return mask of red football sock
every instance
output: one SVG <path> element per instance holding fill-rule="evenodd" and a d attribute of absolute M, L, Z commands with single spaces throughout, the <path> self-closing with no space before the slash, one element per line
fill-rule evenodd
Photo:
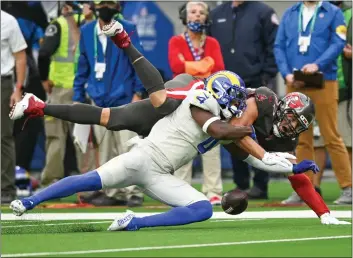
<path fill-rule="evenodd" d="M 298 174 L 287 177 L 291 183 L 292 187 L 301 198 L 317 215 L 319 217 L 325 213 L 327 213 L 331 211 L 329 209 L 326 205 L 324 201 L 320 195 L 316 192 L 309 178 L 304 174 Z"/>

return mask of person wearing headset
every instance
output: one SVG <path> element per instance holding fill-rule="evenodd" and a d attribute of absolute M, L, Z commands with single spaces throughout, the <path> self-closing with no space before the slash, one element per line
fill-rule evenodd
<path fill-rule="evenodd" d="M 209 7 L 205 2 L 197 1 L 191 1 L 181 6 L 179 10 L 179 16 L 185 28 L 184 32 L 179 35 L 174 36 L 170 39 L 168 53 L 169 63 L 174 77 L 183 73 L 186 73 L 199 78 L 206 78 L 211 74 L 224 69 L 224 63 L 220 47 L 218 41 L 210 36 L 206 36 L 205 30 L 210 23 L 208 16 L 209 12 Z M 202 156 L 204 177 L 204 181 L 202 190 L 213 205 L 219 205 L 221 202 L 222 187 L 221 172 L 220 145 Z M 175 172 L 176 176 L 190 183 L 192 176 L 192 162 L 190 162 Z"/>

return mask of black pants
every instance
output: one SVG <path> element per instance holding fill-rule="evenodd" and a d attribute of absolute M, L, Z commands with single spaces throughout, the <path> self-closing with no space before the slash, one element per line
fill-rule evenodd
<path fill-rule="evenodd" d="M 13 81 L 11 76 L 6 77 L 2 77 L 1 80 L 1 191 L 2 197 L 8 197 L 15 198 L 15 146 L 13 136 L 13 121 L 9 119 L 10 105 L 10 98 L 13 92 Z"/>
<path fill-rule="evenodd" d="M 232 157 L 233 173 L 233 180 L 236 185 L 243 190 L 250 188 L 250 172 L 249 165 L 243 161 L 236 158 Z M 254 186 L 267 193 L 268 189 L 269 176 L 268 172 L 264 171 L 254 168 L 252 168 L 255 174 L 253 179 L 254 183 Z M 257 88 L 262 86 L 261 77 L 257 77 L 251 80 L 246 80 L 246 86 L 249 88 Z"/>
<path fill-rule="evenodd" d="M 16 151 L 16 165 L 20 166 L 28 171 L 30 168 L 31 163 L 35 149 L 39 134 L 44 131 L 43 118 L 39 117 L 32 119 L 28 119 L 26 125 L 24 126 L 25 117 L 15 121 L 14 128 L 15 141 Z M 23 131 L 22 129 L 23 126 Z"/>
<path fill-rule="evenodd" d="M 16 165 L 20 166 L 28 171 L 30 170 L 30 166 L 33 156 L 38 137 L 41 132 L 44 132 L 44 125 L 43 118 L 37 117 L 39 118 L 28 119 L 25 125 L 24 123 L 27 118 L 24 117 L 15 121 L 14 126 L 14 130 L 16 153 Z M 25 93 L 32 93 L 44 101 L 45 101 L 46 97 L 45 93 L 39 77 L 34 74 L 28 76 L 28 82 L 25 89 Z"/>
<path fill-rule="evenodd" d="M 244 190 L 250 188 L 250 172 L 249 165 L 243 161 L 240 160 L 233 157 L 232 156 L 233 172 L 233 180 L 236 185 L 241 189 Z M 268 190 L 269 174 L 268 172 L 253 168 L 254 174 L 255 174 L 253 180 L 254 182 L 254 186 L 267 193 Z"/>

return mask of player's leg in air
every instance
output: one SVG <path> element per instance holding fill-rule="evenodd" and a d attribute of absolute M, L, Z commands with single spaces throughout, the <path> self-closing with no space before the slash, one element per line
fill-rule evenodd
<path fill-rule="evenodd" d="M 145 227 L 168 226 L 184 225 L 209 219 L 212 215 L 212 206 L 204 195 L 182 180 L 175 177 L 169 173 L 164 172 L 160 172 L 161 169 L 159 165 L 153 161 L 143 148 L 135 147 L 129 152 L 116 157 L 97 169 L 82 175 L 70 176 L 62 179 L 30 197 L 14 201 L 9 205 L 15 215 L 19 216 L 43 202 L 72 195 L 79 192 L 88 191 L 95 191 L 103 189 L 116 188 L 121 188 L 133 185 L 138 185 L 145 189 L 145 193 L 151 197 L 173 207 L 170 211 L 159 214 L 141 218 L 137 218 L 133 212 L 127 211 L 122 217 L 115 220 L 109 228 L 109 230 L 137 230 Z"/>
<path fill-rule="evenodd" d="M 91 105 L 78 103 L 76 104 L 49 104 L 45 103 L 32 94 L 26 94 L 21 101 L 14 105 L 9 115 L 12 120 L 16 120 L 26 115 L 30 118 L 35 117 L 40 117 L 45 115 L 50 116 L 67 121 L 80 124 L 100 125 L 105 127 L 109 130 L 117 131 L 122 130 L 128 130 L 133 131 L 140 135 L 146 136 L 154 124 L 164 116 L 155 111 L 155 109 L 148 99 L 143 100 L 128 104 L 123 106 L 111 108 L 104 108 Z"/>
<path fill-rule="evenodd" d="M 112 20 L 110 24 L 103 26 L 102 32 L 111 38 L 115 45 L 122 49 L 129 58 L 129 59 L 148 94 L 151 102 L 158 112 L 164 115 L 172 113 L 180 104 L 180 102 L 173 98 L 168 97 L 166 89 L 164 85 L 163 79 L 159 72 L 133 45 L 129 36 L 126 32 L 121 24 L 117 20 Z"/>
<path fill-rule="evenodd" d="M 158 120 L 174 111 L 179 106 L 189 89 L 203 86 L 201 82 L 196 81 L 191 75 L 185 74 L 178 75 L 172 80 L 165 83 L 157 69 L 146 59 L 142 55 L 131 43 L 120 45 L 129 57 L 144 86 L 149 94 L 150 99 L 140 101 L 115 108 L 103 108 L 85 104 L 59 105 L 46 104 L 42 101 L 32 94 L 26 94 L 24 98 L 18 103 L 14 105 L 10 113 L 10 118 L 14 120 L 18 119 L 25 115 L 29 117 L 36 117 L 46 115 L 75 123 L 84 124 L 93 124 L 105 126 L 107 129 L 115 131 L 124 130 L 128 130 L 133 131 L 140 135 L 146 136 L 152 127 Z M 123 34 L 117 34 L 114 38 L 115 42 L 121 42 L 130 41 L 129 36 L 119 38 L 118 36 Z M 121 23 L 113 23 L 111 30 L 117 27 Z M 166 88 L 171 90 L 167 92 Z"/>

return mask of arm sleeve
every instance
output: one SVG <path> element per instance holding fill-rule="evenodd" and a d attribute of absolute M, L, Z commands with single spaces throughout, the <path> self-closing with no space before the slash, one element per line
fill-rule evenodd
<path fill-rule="evenodd" d="M 287 11 L 283 16 L 282 21 L 280 22 L 275 41 L 274 46 L 274 54 L 277 66 L 283 78 L 287 77 L 285 76 L 292 73 L 289 68 L 285 53 L 286 45 L 285 25 L 285 23 L 287 19 Z"/>
<path fill-rule="evenodd" d="M 224 70 L 225 68 L 224 62 L 221 50 L 219 43 L 216 39 L 214 39 L 212 47 L 213 49 L 211 57 L 212 57 L 215 63 L 213 69 L 212 68 L 212 73 L 214 73 L 218 71 Z"/>
<path fill-rule="evenodd" d="M 60 45 L 61 31 L 60 25 L 56 22 L 50 24 L 46 29 L 43 41 L 40 47 L 38 59 L 38 65 L 40 76 L 42 81 L 47 80 L 49 75 L 50 60 L 51 56 L 55 53 Z"/>
<path fill-rule="evenodd" d="M 330 42 L 329 46 L 326 50 L 315 62 L 318 66 L 321 71 L 326 69 L 328 65 L 331 65 L 333 60 L 336 60 L 337 58 L 341 53 L 344 47 L 346 40 L 347 29 L 345 24 L 344 17 L 341 11 L 337 10 L 334 18 L 330 27 Z"/>
<path fill-rule="evenodd" d="M 14 17 L 13 19 L 9 25 L 9 26 L 13 27 L 12 28 L 9 39 L 9 43 L 12 53 L 16 53 L 26 49 L 27 47 L 26 41 L 25 40 L 18 23 L 16 19 Z"/>
<path fill-rule="evenodd" d="M 81 29 L 81 35 L 79 43 L 79 51 L 80 51 L 78 60 L 77 69 L 76 75 L 75 75 L 73 88 L 74 92 L 73 101 L 78 102 L 84 102 L 85 100 L 85 84 L 87 81 L 89 77 L 90 73 L 90 68 L 88 59 L 86 53 L 86 48 L 84 44 L 84 34 Z"/>
<path fill-rule="evenodd" d="M 276 75 L 278 71 L 273 51 L 274 44 L 278 28 L 278 26 L 279 22 L 276 14 L 273 9 L 270 9 L 266 14 L 263 20 L 263 41 L 265 53 L 263 54 L 265 55 L 264 59 L 263 70 L 262 72 L 272 78 L 272 77 L 277 76 Z"/>
<path fill-rule="evenodd" d="M 168 54 L 169 64 L 173 73 L 176 74 L 180 74 L 185 73 L 185 63 L 180 60 L 178 55 L 181 54 L 183 54 L 182 48 L 180 46 L 180 40 L 175 36 L 170 39 L 168 47 Z"/>

